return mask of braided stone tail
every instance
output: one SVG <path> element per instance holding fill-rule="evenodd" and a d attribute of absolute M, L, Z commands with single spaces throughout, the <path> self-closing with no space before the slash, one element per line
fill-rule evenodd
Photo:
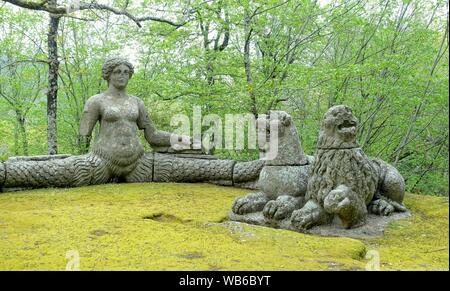
<path fill-rule="evenodd" d="M 153 172 L 154 158 L 154 154 L 151 152 L 147 152 L 149 153 L 144 153 L 144 154 L 140 159 L 136 167 L 130 174 L 125 177 L 126 182 L 149 182 L 153 181 Z"/>
<path fill-rule="evenodd" d="M 253 160 L 255 161 L 241 162 L 237 162 L 233 170 L 233 186 L 241 188 L 245 188 L 254 190 L 256 189 L 260 189 L 259 180 L 260 173 L 265 165 L 265 161 L 261 160 Z"/>
<path fill-rule="evenodd" d="M 145 153 L 141 158 L 133 171 L 124 178 L 128 182 L 204 182 L 255 189 L 257 185 L 259 174 L 264 165 L 264 161 L 237 162 L 230 160 L 178 157 L 170 154 L 150 153 Z M 18 187 L 23 188 L 62 187 L 74 187 L 107 183 L 114 174 L 107 162 L 92 153 L 79 156 L 58 157 L 46 156 L 36 159 L 36 157 L 20 159 L 11 159 L 0 164 L 0 187 L 7 188 L 13 188 Z"/>
<path fill-rule="evenodd" d="M 36 188 L 49 187 L 70 187 L 104 183 L 108 181 L 109 175 L 106 165 L 97 157 L 90 154 L 79 156 L 71 156 L 64 158 L 53 158 L 50 156 L 44 160 L 8 160 L 2 163 L 0 170 L 0 183 L 3 179 L 3 188 L 26 187 Z"/>
<path fill-rule="evenodd" d="M 175 157 L 170 155 L 154 153 L 154 164 L 153 181 L 160 182 L 199 182 L 218 181 L 223 180 L 228 181 L 232 181 L 232 171 L 235 161 L 214 159 L 209 160 L 207 159 L 185 158 Z"/>
<path fill-rule="evenodd" d="M 264 165 L 264 161 L 260 160 L 247 162 L 238 162 L 231 160 L 210 159 L 188 158 L 182 158 L 170 155 L 155 153 L 153 163 L 153 181 L 158 182 L 208 182 L 221 185 L 235 186 L 254 189 L 256 187 L 259 175 Z"/>
<path fill-rule="evenodd" d="M 81 186 L 102 184 L 106 183 L 110 180 L 111 176 L 110 171 L 105 161 L 96 155 L 91 153 L 86 155 L 72 157 L 73 159 L 73 168 L 74 174 L 72 182 L 70 186 L 76 187 Z"/>
<path fill-rule="evenodd" d="M 236 183 L 241 183 L 258 180 L 259 179 L 259 175 L 261 171 L 265 164 L 265 160 L 253 160 L 255 161 L 241 162 L 236 162 L 236 164 L 233 170 L 233 182 Z"/>

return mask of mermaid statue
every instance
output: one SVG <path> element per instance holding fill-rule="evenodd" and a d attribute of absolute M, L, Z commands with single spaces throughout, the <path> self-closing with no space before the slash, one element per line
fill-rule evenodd
<path fill-rule="evenodd" d="M 21 157 L 13 157 L 4 162 L 0 162 L 0 189 L 56 187 L 74 187 L 107 183 L 112 181 L 127 182 L 210 182 L 218 184 L 250 188 L 256 188 L 259 174 L 264 165 L 264 160 L 245 162 L 219 159 L 215 156 L 198 153 L 200 150 L 192 150 L 193 138 L 157 130 L 149 116 L 143 100 L 127 94 L 127 85 L 134 72 L 133 66 L 127 59 L 120 57 L 113 57 L 106 60 L 102 69 L 102 77 L 108 82 L 108 88 L 105 92 L 91 97 L 86 101 L 80 126 L 80 141 L 84 150 L 82 155 L 74 156 L 68 155 Z M 145 152 L 138 135 L 138 130 L 143 130 L 145 138 L 152 148 L 153 152 Z M 99 132 L 94 142 L 90 145 L 92 131 L 99 121 Z"/>

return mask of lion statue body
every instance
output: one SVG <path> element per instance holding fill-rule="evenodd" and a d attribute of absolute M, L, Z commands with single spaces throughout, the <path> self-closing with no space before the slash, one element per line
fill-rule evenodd
<path fill-rule="evenodd" d="M 272 134 L 276 131 L 276 135 L 270 135 L 269 141 L 266 145 L 264 155 L 265 165 L 260 173 L 258 184 L 259 192 L 249 194 L 245 196 L 237 198 L 233 204 L 231 216 L 235 217 L 257 212 L 263 212 L 264 219 L 277 221 L 290 218 L 290 216 L 294 210 L 298 209 L 304 205 L 307 186 L 309 165 L 311 158 L 305 155 L 301 146 L 297 130 L 290 115 L 283 111 L 270 111 L 270 129 L 266 127 L 257 128 L 268 133 L 272 130 Z"/>
<path fill-rule="evenodd" d="M 363 224 L 369 212 L 380 215 L 388 215 L 395 211 L 406 211 L 403 205 L 404 189 L 405 185 L 403 178 L 395 168 L 381 160 L 368 158 L 356 142 L 356 134 L 358 122 L 349 107 L 343 105 L 339 105 L 330 108 L 326 113 L 322 122 L 314 162 L 311 167 L 309 174 L 306 197 L 306 204 L 300 209 L 293 211 L 291 218 L 291 224 L 297 231 L 305 230 L 316 225 L 330 223 L 334 218 L 338 218 L 344 228 L 350 228 Z"/>

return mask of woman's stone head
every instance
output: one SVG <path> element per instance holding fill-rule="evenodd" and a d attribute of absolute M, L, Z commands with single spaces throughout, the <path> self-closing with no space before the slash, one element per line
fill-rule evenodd
<path fill-rule="evenodd" d="M 125 58 L 118 56 L 114 56 L 107 59 L 106 59 L 103 65 L 102 70 L 102 78 L 106 80 L 109 83 L 113 75 L 119 74 L 118 76 L 114 76 L 114 78 L 119 77 L 121 73 L 127 75 L 126 82 L 127 83 L 128 81 L 132 76 L 134 72 L 134 66 Z"/>

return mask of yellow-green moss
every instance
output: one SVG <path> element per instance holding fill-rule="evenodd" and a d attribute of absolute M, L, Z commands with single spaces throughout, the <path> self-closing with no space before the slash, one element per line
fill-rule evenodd
<path fill-rule="evenodd" d="M 364 269 L 367 262 L 363 257 L 367 249 L 379 249 L 382 269 L 448 269 L 448 200 L 440 198 L 409 195 L 406 204 L 413 212 L 413 218 L 392 224 L 384 238 L 364 241 L 346 238 L 329 238 L 306 235 L 290 231 L 273 229 L 236 223 L 223 223 L 235 197 L 244 195 L 248 190 L 202 184 L 145 183 L 141 184 L 113 184 L 70 189 L 48 189 L 0 194 L 0 270 L 65 270 L 70 258 L 65 258 L 69 251 L 76 251 L 80 255 L 80 270 L 131 270 L 135 269 L 158 270 L 297 270 Z"/>
<path fill-rule="evenodd" d="M 369 249 L 379 250 L 380 259 L 380 268 L 384 270 L 449 270 L 449 204 L 448 197 L 435 197 L 410 194 L 406 196 L 405 204 L 412 213 L 412 217 L 405 220 L 401 220 L 391 223 L 382 238 L 365 241 Z"/>

